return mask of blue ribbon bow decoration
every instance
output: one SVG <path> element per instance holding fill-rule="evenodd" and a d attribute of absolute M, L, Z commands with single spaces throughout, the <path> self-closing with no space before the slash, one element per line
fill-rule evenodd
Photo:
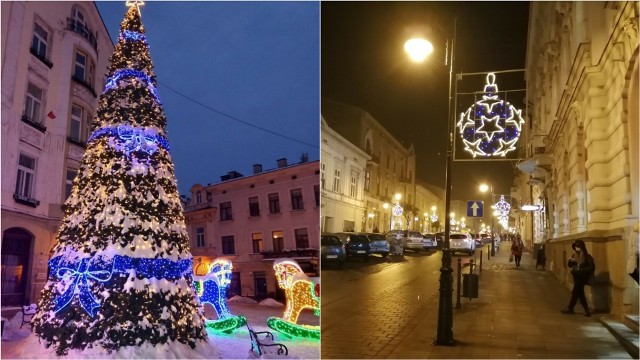
<path fill-rule="evenodd" d="M 72 278 L 72 282 L 63 294 L 58 297 L 55 301 L 55 311 L 57 312 L 69 304 L 75 295 L 78 294 L 79 300 L 82 308 L 93 318 L 101 305 L 97 301 L 92 294 L 88 282 L 88 277 L 94 281 L 105 282 L 111 279 L 112 270 L 89 270 L 88 259 L 83 259 L 78 263 L 77 268 L 61 267 L 56 272 L 57 277 L 63 280 Z"/>
<path fill-rule="evenodd" d="M 143 151 L 151 155 L 158 149 L 157 140 L 156 141 L 157 136 L 153 130 L 149 129 L 144 129 L 128 126 L 118 127 L 118 134 L 119 138 L 125 141 L 124 146 L 127 153 L 138 151 Z"/>

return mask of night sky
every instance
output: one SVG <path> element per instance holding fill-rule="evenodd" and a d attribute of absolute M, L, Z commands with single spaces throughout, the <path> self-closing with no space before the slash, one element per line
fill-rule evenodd
<path fill-rule="evenodd" d="M 181 195 L 190 195 L 189 188 L 196 183 L 206 184 L 220 182 L 220 176 L 234 170 L 246 175 L 252 175 L 252 164 L 260 163 L 265 171 L 277 167 L 276 159 L 287 158 L 289 164 L 298 163 L 302 153 L 307 153 L 310 160 L 319 160 L 319 18 L 319 2 L 150 2 L 141 7 L 142 19 L 159 86 L 158 91 L 167 116 L 169 140 Z M 96 3 L 113 41 L 117 39 L 120 24 L 127 9 L 124 1 Z M 215 110 L 207 109 L 168 89 L 174 89 Z M 252 124 L 268 131 L 256 129 Z M 232 120 L 227 115 L 241 121 Z"/>
<path fill-rule="evenodd" d="M 416 150 L 416 178 L 444 188 L 449 70 L 444 64 L 446 39 L 453 33 L 453 18 L 457 25 L 455 73 L 485 72 L 525 68 L 525 62 L 529 4 L 525 2 L 323 2 L 321 6 L 321 89 L 322 97 L 359 107 L 368 112 L 397 138 L 407 145 L 413 143 Z M 452 200 L 480 200 L 488 198 L 477 190 L 480 183 L 494 184 L 495 193 L 509 194 L 513 179 L 515 162 L 457 162 L 453 163 Z M 415 31 L 426 32 L 435 48 L 434 52 L 426 62 L 418 64 L 410 61 L 403 51 L 404 41 Z M 496 75 L 499 91 L 524 89 L 524 72 Z M 464 76 L 458 84 L 458 92 L 482 91 L 486 76 Z M 507 100 L 523 110 L 525 92 L 509 92 Z M 457 113 L 462 112 L 473 103 L 460 96 Z"/>

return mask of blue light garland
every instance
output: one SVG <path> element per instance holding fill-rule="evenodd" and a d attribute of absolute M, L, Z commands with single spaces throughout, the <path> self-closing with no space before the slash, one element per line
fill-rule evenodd
<path fill-rule="evenodd" d="M 123 125 L 115 127 L 104 127 L 93 132 L 88 141 L 88 143 L 101 137 L 106 136 L 112 136 L 117 138 L 124 142 L 123 146 L 125 153 L 129 156 L 131 152 L 143 151 L 150 155 L 154 153 L 157 150 L 158 146 L 162 147 L 169 151 L 170 149 L 167 138 L 156 133 L 155 130 L 148 128 L 141 128 L 128 125 Z"/>
<path fill-rule="evenodd" d="M 154 85 L 150 77 L 143 72 L 139 70 L 129 69 L 122 69 L 116 71 L 111 77 L 107 79 L 103 93 L 104 93 L 118 86 L 119 81 L 125 78 L 137 78 L 145 82 L 151 93 L 158 104 L 162 105 L 162 104 L 157 93 L 157 89 Z"/>
<path fill-rule="evenodd" d="M 62 281 L 71 281 L 66 290 L 54 300 L 56 313 L 67 306 L 77 293 L 81 307 L 93 318 L 101 306 L 91 292 L 89 281 L 94 282 L 106 283 L 111 279 L 114 273 L 127 273 L 132 269 L 139 275 L 143 275 L 148 278 L 165 279 L 169 281 L 174 281 L 189 276 L 192 272 L 192 259 L 186 259 L 175 261 L 167 259 L 132 258 L 127 256 L 117 255 L 109 259 L 105 260 L 100 256 L 82 259 L 78 261 L 69 261 L 61 255 L 53 258 L 48 263 L 50 274 Z"/>
<path fill-rule="evenodd" d="M 133 31 L 128 30 L 124 30 L 122 33 L 123 38 L 126 40 L 141 41 L 145 41 L 146 39 L 145 35 L 141 33 Z"/>

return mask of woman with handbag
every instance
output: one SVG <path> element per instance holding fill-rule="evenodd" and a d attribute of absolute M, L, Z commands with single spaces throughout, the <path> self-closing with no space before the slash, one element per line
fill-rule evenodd
<path fill-rule="evenodd" d="M 595 264 L 592 256 L 588 253 L 584 241 L 580 240 L 576 240 L 572 245 L 574 253 L 568 261 L 567 265 L 570 269 L 574 282 L 571 298 L 568 307 L 560 311 L 564 314 L 573 314 L 576 303 L 579 300 L 584 309 L 585 313 L 584 315 L 588 317 L 591 316 L 584 291 L 584 289 L 595 270 Z"/>
<path fill-rule="evenodd" d="M 518 268 L 520 264 L 524 245 L 520 236 L 519 234 L 517 237 L 513 240 L 511 248 L 512 255 L 515 261 L 516 267 Z"/>

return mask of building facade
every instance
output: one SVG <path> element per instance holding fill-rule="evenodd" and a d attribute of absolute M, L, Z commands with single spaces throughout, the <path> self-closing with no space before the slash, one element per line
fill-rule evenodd
<path fill-rule="evenodd" d="M 321 210 L 320 227 L 322 232 L 365 231 L 372 231 L 374 225 L 372 219 L 366 211 L 364 199 L 364 187 L 366 168 L 366 163 L 371 157 L 329 127 L 323 117 L 321 123 L 321 151 L 320 174 L 321 200 Z"/>
<path fill-rule="evenodd" d="M 185 210 L 185 217 L 190 240 L 196 274 L 205 274 L 208 264 L 218 257 L 228 258 L 233 264 L 233 275 L 228 295 L 239 295 L 262 299 L 268 297 L 281 298 L 273 268 L 273 260 L 279 258 L 291 258 L 297 261 L 306 273 L 312 276 L 319 276 L 319 248 L 320 230 L 318 224 L 320 209 L 319 161 L 305 162 L 287 166 L 287 159 L 279 159 L 277 169 L 262 171 L 262 165 L 255 164 L 252 176 L 245 176 L 234 171 L 222 176 L 220 182 L 206 186 L 196 184 L 191 187 L 191 198 Z"/>
<path fill-rule="evenodd" d="M 573 281 L 564 261 L 572 254 L 571 243 L 578 239 L 584 240 L 596 263 L 596 283 L 587 289 L 589 302 L 597 310 L 609 311 L 618 316 L 627 313 L 638 313 L 638 284 L 629 275 L 638 264 L 639 220 L 639 204 L 640 200 L 638 171 L 639 159 L 638 25 L 639 3 L 631 1 L 615 2 L 531 2 L 526 70 L 528 115 L 527 160 L 518 165 L 524 175 L 515 180 L 514 189 L 523 203 L 540 204 L 544 209 L 523 216 L 520 226 L 531 227 L 520 231 L 531 231 L 536 242 L 545 242 L 548 268 L 569 287 Z"/>
<path fill-rule="evenodd" d="M 2 260 L 2 305 L 19 305 L 37 300 L 47 278 L 47 262 L 62 215 L 61 207 L 70 192 L 72 183 L 80 164 L 98 104 L 98 96 L 104 86 L 108 60 L 114 47 L 94 2 L 2 2 L 2 143 L 1 147 L 2 175 Z"/>
<path fill-rule="evenodd" d="M 419 227 L 418 222 L 414 221 L 416 214 L 421 214 L 426 210 L 416 208 L 415 162 L 415 155 L 413 145 L 406 146 L 398 140 L 369 114 L 361 109 L 327 99 L 323 99 L 321 104 L 322 114 L 328 125 L 347 140 L 356 146 L 371 158 L 366 163 L 364 178 L 364 204 L 365 210 L 362 217 L 362 230 L 369 231 L 377 230 L 383 233 L 391 229 L 405 229 Z M 398 203 L 403 209 L 402 215 L 393 215 L 393 208 Z"/>
<path fill-rule="evenodd" d="M 414 225 L 413 229 L 421 231 L 423 233 L 434 233 L 444 229 L 442 219 L 444 219 L 444 189 L 426 183 L 416 179 L 416 208 L 421 210 L 414 217 Z M 415 221 L 415 217 L 419 218 Z"/>

